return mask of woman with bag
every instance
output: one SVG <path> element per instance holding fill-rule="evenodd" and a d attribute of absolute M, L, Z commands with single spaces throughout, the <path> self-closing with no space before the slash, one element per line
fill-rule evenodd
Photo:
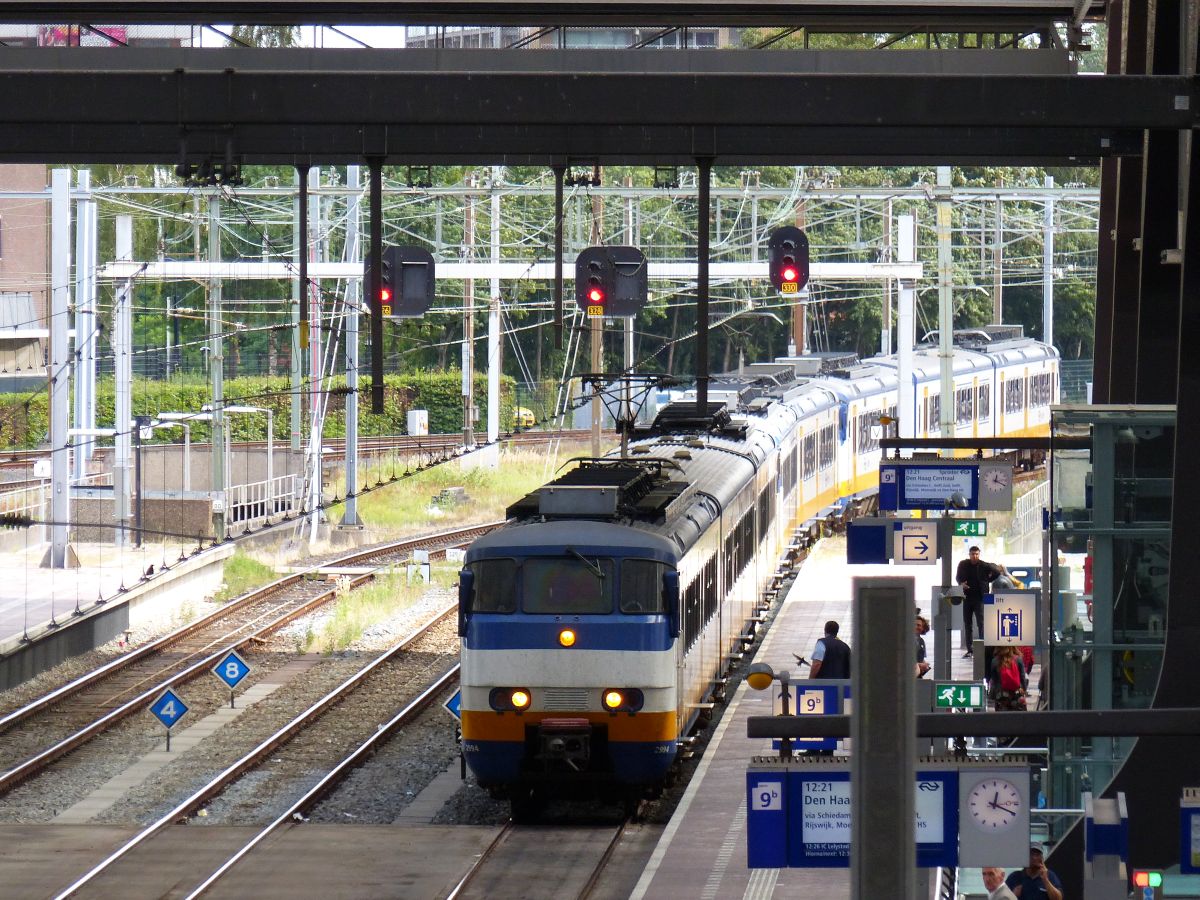
<path fill-rule="evenodd" d="M 1016 647 L 1004 646 L 998 649 L 992 663 L 989 681 L 991 694 L 997 711 L 1026 710 L 1027 675 L 1023 661 Z"/>

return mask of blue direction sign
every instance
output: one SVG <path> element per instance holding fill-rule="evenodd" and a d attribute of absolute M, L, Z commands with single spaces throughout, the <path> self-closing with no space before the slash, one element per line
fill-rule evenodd
<path fill-rule="evenodd" d="M 150 710 L 169 731 L 187 712 L 189 708 L 172 690 L 168 689 L 151 705 Z"/>
<path fill-rule="evenodd" d="M 453 693 L 443 704 L 443 708 L 447 710 L 455 719 L 461 721 L 461 688 Z"/>
<path fill-rule="evenodd" d="M 212 670 L 215 675 L 232 690 L 250 673 L 250 666 L 236 652 L 231 650 Z"/>

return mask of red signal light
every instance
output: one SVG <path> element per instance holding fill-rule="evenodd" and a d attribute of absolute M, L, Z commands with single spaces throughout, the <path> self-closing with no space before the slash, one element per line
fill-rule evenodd
<path fill-rule="evenodd" d="M 782 272 L 782 280 L 785 282 L 796 282 L 798 273 L 794 267 L 785 267 Z"/>
<path fill-rule="evenodd" d="M 385 303 L 390 303 L 392 298 L 392 294 L 390 289 L 385 288 L 380 290 L 380 298 L 381 302 Z"/>
<path fill-rule="evenodd" d="M 604 293 L 599 287 L 593 287 L 588 292 L 587 296 L 589 301 L 596 305 L 604 301 Z"/>

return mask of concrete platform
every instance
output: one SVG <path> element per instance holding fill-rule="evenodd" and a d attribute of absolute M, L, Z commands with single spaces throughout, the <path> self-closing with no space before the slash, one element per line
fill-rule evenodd
<path fill-rule="evenodd" d="M 32 545 L 20 551 L 0 553 L 0 689 L 12 687 L 70 657 L 121 636 L 128 627 L 149 623 L 166 630 L 183 621 L 181 609 L 189 601 L 211 594 L 220 587 L 224 560 L 236 550 L 232 542 L 206 549 L 180 562 L 178 547 L 115 548 L 110 545 L 74 544 L 81 566 L 69 569 L 49 569 L 40 567 L 45 545 Z"/>
<path fill-rule="evenodd" d="M 69 620 L 75 609 L 86 610 L 92 607 L 100 597 L 111 598 L 118 595 L 122 586 L 127 589 L 138 585 L 141 577 L 151 565 L 157 571 L 163 563 L 163 548 L 159 545 L 122 549 L 110 545 L 78 544 L 73 545 L 80 562 L 79 568 L 57 569 L 42 568 L 40 564 L 48 544 L 33 544 L 22 550 L 0 553 L 0 648 L 28 633 L 36 634 L 47 622 Z M 176 547 L 167 561 L 172 566 L 180 554 Z"/>
<path fill-rule="evenodd" d="M 769 693 L 753 691 L 742 681 L 718 727 L 685 795 L 659 842 L 630 900 L 674 900 L 681 897 L 721 900 L 732 898 L 797 900 L 849 898 L 850 889 L 849 869 L 808 869 L 754 870 L 747 868 L 745 781 L 746 767 L 752 756 L 772 754 L 770 742 L 746 738 L 747 718 L 771 713 Z M 855 576 L 914 576 L 917 604 L 928 617 L 931 588 L 940 582 L 941 566 L 847 566 L 844 538 L 823 539 L 801 568 L 755 661 L 768 663 L 777 671 L 808 672 L 797 665 L 792 652 L 808 658 L 828 619 L 840 622 L 839 636 L 854 648 L 849 580 Z M 971 679 L 971 660 L 963 660 L 956 639 L 951 671 L 956 680 Z M 931 663 L 934 649 L 931 633 L 925 637 Z M 911 631 L 897 639 L 912 640 Z"/>
<path fill-rule="evenodd" d="M 366 826 L 305 824 L 288 828 L 262 846 L 204 895 L 215 900 L 293 900 L 300 897 L 319 897 L 328 900 L 427 900 L 446 897 L 471 863 L 493 839 L 499 828 Z M 77 898 L 137 900 L 184 896 L 260 829 L 248 827 L 180 825 L 171 827 L 76 894 Z M 136 829 L 116 826 L 1 825 L 0 830 L 0 895 L 13 898 L 53 897 L 136 833 Z"/>

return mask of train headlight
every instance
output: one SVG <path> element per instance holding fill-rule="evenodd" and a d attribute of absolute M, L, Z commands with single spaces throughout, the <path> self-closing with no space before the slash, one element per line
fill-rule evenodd
<path fill-rule="evenodd" d="M 510 711 L 522 711 L 530 707 L 531 699 L 531 692 L 524 688 L 501 688 L 493 688 L 489 695 L 489 704 L 491 708 L 499 712 Z"/>
<path fill-rule="evenodd" d="M 602 690 L 601 697 L 603 706 L 608 711 L 613 713 L 620 712 L 627 712 L 632 713 L 641 709 L 644 703 L 644 696 L 641 690 L 629 688 L 621 689 L 610 688 Z"/>
<path fill-rule="evenodd" d="M 566 628 L 559 632 L 558 638 L 560 645 L 564 647 L 572 647 L 576 642 L 577 637 L 576 632 L 572 629 Z"/>

